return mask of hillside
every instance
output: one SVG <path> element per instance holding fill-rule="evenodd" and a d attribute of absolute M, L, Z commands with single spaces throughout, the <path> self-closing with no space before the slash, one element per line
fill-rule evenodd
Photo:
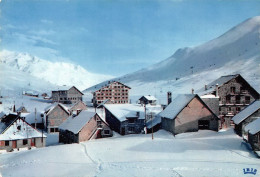
<path fill-rule="evenodd" d="M 223 75 L 239 73 L 257 90 L 260 92 L 260 21 L 260 16 L 258 16 L 247 20 L 238 25 L 219 37 L 199 46 L 188 48 L 178 49 L 172 56 L 165 60 L 149 67 L 127 75 L 113 79 L 118 80 L 132 87 L 131 94 L 134 101 L 137 97 L 143 94 L 153 94 L 162 99 L 161 102 L 164 102 L 167 90 L 173 91 L 173 93 L 190 93 L 192 88 L 194 88 L 196 93 L 199 88 Z M 95 89 L 95 86 L 85 90 L 85 94 Z M 101 83 L 103 86 L 106 82 Z"/>
<path fill-rule="evenodd" d="M 63 62 L 53 62 L 41 59 L 37 57 L 31 55 L 27 53 L 20 53 L 4 50 L 0 51 L 0 60 L 1 76 L 3 76 L 1 79 L 3 89 L 8 89 L 12 90 L 20 88 L 25 88 L 39 91 L 39 89 L 42 90 L 42 88 L 50 88 L 55 85 L 56 87 L 64 85 L 74 85 L 80 89 L 88 87 L 103 81 L 112 77 L 98 74 L 91 73 L 86 70 L 80 66 L 69 63 Z M 12 83 L 15 82 L 15 85 Z"/>

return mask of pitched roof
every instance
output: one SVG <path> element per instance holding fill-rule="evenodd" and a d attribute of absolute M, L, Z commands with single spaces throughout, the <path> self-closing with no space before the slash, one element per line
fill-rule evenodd
<path fill-rule="evenodd" d="M 25 116 L 25 121 L 31 124 L 36 123 L 34 122 L 38 123 L 42 123 L 45 122 L 45 117 L 44 119 L 43 113 L 39 112 L 38 113 L 37 111 L 35 116 L 35 112 L 31 112 L 33 113 L 30 113 L 26 115 Z M 36 116 L 36 121 L 35 119 Z"/>
<path fill-rule="evenodd" d="M 156 100 L 158 99 L 153 96 L 149 95 L 146 96 L 142 96 L 139 100 L 143 98 L 143 97 L 150 101 Z"/>
<path fill-rule="evenodd" d="M 130 87 L 118 81 L 110 81 L 106 82 L 103 86 L 103 84 L 100 84 L 92 87 L 95 89 L 93 91 L 95 92 L 101 89 L 114 83 L 118 83 L 124 86 L 130 88 L 128 89 L 132 89 Z"/>
<path fill-rule="evenodd" d="M 184 108 L 196 95 L 194 94 L 180 94 L 174 99 L 172 101 L 159 115 L 162 117 L 168 118 L 170 119 L 174 119 Z"/>
<path fill-rule="evenodd" d="M 45 108 L 45 112 L 47 112 L 47 116 L 56 106 L 60 106 L 65 112 L 69 114 L 69 108 L 68 108 L 64 105 L 60 103 L 55 103 L 51 105 L 50 105 Z"/>
<path fill-rule="evenodd" d="M 26 139 L 31 138 L 42 137 L 46 138 L 46 135 L 43 134 L 34 128 L 28 123 L 20 117 L 16 115 L 11 115 L 9 114 L 5 119 L 7 120 L 2 120 L 0 123 L 0 140 L 11 140 Z M 17 128 L 20 126 L 20 129 Z M 15 124 L 13 123 L 16 122 Z"/>
<path fill-rule="evenodd" d="M 139 112 L 139 119 L 145 119 L 145 116 L 144 107 L 140 106 L 141 105 L 125 104 L 105 104 L 104 107 L 110 112 L 120 121 L 124 121 L 129 117 L 137 117 L 137 112 Z"/>
<path fill-rule="evenodd" d="M 219 78 L 215 80 L 207 85 L 207 90 L 205 90 L 205 87 L 202 88 L 198 90 L 199 95 L 203 95 L 208 93 L 212 93 L 214 90 L 215 92 L 216 84 L 218 84 L 218 86 L 221 86 L 233 79 L 241 75 L 237 74 L 235 75 L 230 75 L 222 76 Z"/>
<path fill-rule="evenodd" d="M 95 116 L 96 113 L 94 112 L 86 111 L 82 111 L 78 114 L 80 115 L 74 116 L 76 117 L 71 116 L 64 122 L 59 126 L 59 129 L 66 130 L 68 130 L 74 133 L 74 134 L 78 134 L 80 130 L 84 127 L 91 118 Z"/>
<path fill-rule="evenodd" d="M 1 118 L 0 125 L 0 134 L 4 132 L 8 126 L 9 127 L 18 117 L 18 115 L 16 114 L 10 114 L 8 115 L 2 119 Z"/>
<path fill-rule="evenodd" d="M 233 117 L 232 120 L 233 120 L 235 124 L 239 124 L 240 123 L 251 115 L 255 112 L 260 109 L 260 99 L 259 101 L 255 101 L 248 106 L 240 112 Z"/>
<path fill-rule="evenodd" d="M 62 91 L 67 91 L 71 89 L 72 88 L 74 88 L 83 95 L 84 95 L 81 91 L 74 86 L 70 86 L 64 85 L 63 86 L 59 86 L 56 90 L 53 90 L 53 92 Z"/>
<path fill-rule="evenodd" d="M 69 90 L 73 88 L 75 88 L 80 94 L 84 95 L 79 89 L 74 86 L 73 86 L 69 89 L 67 90 Z"/>
<path fill-rule="evenodd" d="M 245 128 L 246 131 L 250 131 L 248 132 L 253 135 L 259 132 L 260 132 L 260 117 L 258 118 L 252 122 L 248 124 Z"/>
<path fill-rule="evenodd" d="M 148 129 L 149 129 L 155 126 L 160 123 L 161 123 L 161 117 L 158 115 L 157 115 L 151 120 L 147 121 L 146 125 Z"/>

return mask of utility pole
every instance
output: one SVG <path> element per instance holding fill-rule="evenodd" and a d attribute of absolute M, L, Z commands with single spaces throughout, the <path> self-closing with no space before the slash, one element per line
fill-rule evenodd
<path fill-rule="evenodd" d="M 35 107 L 35 129 L 37 128 L 37 124 L 36 126 L 37 121 L 37 117 L 36 116 L 37 112 L 36 111 L 37 111 Z"/>

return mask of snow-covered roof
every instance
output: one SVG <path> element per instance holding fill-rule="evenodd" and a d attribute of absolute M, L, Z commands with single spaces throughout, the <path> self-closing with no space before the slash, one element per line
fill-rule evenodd
<path fill-rule="evenodd" d="M 21 106 L 15 111 L 20 112 L 24 109 L 26 110 L 25 106 Z"/>
<path fill-rule="evenodd" d="M 159 115 L 162 117 L 168 118 L 170 119 L 174 119 L 188 103 L 197 95 L 194 94 L 181 94 L 179 95 L 174 99 L 172 101 Z"/>
<path fill-rule="evenodd" d="M 248 132 L 253 135 L 259 132 L 260 130 L 260 117 L 258 118 L 252 122 L 248 124 L 245 128 L 246 131 L 250 131 Z"/>
<path fill-rule="evenodd" d="M 239 124 L 240 123 L 251 115 L 255 112 L 260 109 L 260 101 L 255 101 L 252 103 L 240 112 L 233 117 L 232 120 L 233 120 L 235 124 Z"/>
<path fill-rule="evenodd" d="M 149 129 L 160 123 L 161 123 L 161 117 L 158 115 L 157 115 L 151 120 L 147 121 L 146 125 L 148 129 Z"/>
<path fill-rule="evenodd" d="M 156 98 L 155 97 L 151 95 L 146 95 L 148 96 L 142 96 L 145 98 L 150 101 L 153 101 L 158 99 Z M 140 100 L 142 98 L 141 96 Z"/>
<path fill-rule="evenodd" d="M 59 105 L 60 106 L 68 113 L 69 113 L 69 108 L 64 105 L 60 103 L 55 103 L 51 105 L 50 105 L 45 108 L 45 113 L 46 111 L 48 115 L 55 107 Z"/>
<path fill-rule="evenodd" d="M 2 122 L 0 123 L 0 127 L 2 127 L 1 125 L 5 124 L 6 127 L 4 129 L 1 133 L 0 136 L 0 140 L 11 140 L 26 139 L 31 138 L 42 137 L 46 138 L 46 135 L 43 134 L 37 130 L 32 127 L 32 126 L 22 119 L 18 117 L 17 117 L 12 121 L 8 122 L 8 124 Z"/>
<path fill-rule="evenodd" d="M 10 114 L 8 115 L 3 119 L 0 121 L 0 134 L 4 132 L 2 131 L 5 131 L 7 127 L 11 125 L 12 124 L 14 120 L 18 118 L 17 114 Z"/>
<path fill-rule="evenodd" d="M 59 129 L 68 130 L 74 133 L 75 134 L 79 133 L 79 132 L 87 123 L 96 113 L 94 112 L 86 111 L 82 111 L 78 114 L 80 115 L 74 116 L 76 117 L 71 116 L 64 122 L 59 126 Z"/>
<path fill-rule="evenodd" d="M 137 117 L 138 111 L 139 113 L 139 119 L 145 119 L 145 116 L 144 107 L 140 105 L 126 104 L 105 104 L 104 107 L 110 112 L 120 121 L 125 121 L 129 116 L 129 118 L 133 117 Z"/>
<path fill-rule="evenodd" d="M 6 115 L 3 111 L 1 112 L 0 113 L 0 119 Z"/>
<path fill-rule="evenodd" d="M 45 122 L 45 120 L 43 114 L 44 113 L 38 112 L 37 111 L 35 116 L 35 112 L 33 112 L 28 114 L 25 116 L 25 121 L 29 123 L 30 124 L 32 124 L 36 122 L 36 123 L 40 123 Z M 35 119 L 36 116 L 36 121 Z"/>
<path fill-rule="evenodd" d="M 221 86 L 228 82 L 232 79 L 237 77 L 238 76 L 240 75 L 238 74 L 234 75 L 230 75 L 222 76 L 219 78 L 215 80 L 207 85 L 207 90 L 205 90 L 205 87 L 202 88 L 198 90 L 198 94 L 201 95 L 202 95 L 206 94 L 211 93 L 215 90 L 216 86 L 217 83 L 219 87 L 220 86 Z"/>

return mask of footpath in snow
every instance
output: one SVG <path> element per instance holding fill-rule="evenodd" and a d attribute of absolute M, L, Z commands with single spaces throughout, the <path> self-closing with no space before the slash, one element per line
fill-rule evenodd
<path fill-rule="evenodd" d="M 243 168 L 253 168 L 260 171 L 260 161 L 250 150 L 248 145 L 230 129 L 222 132 L 216 132 L 205 130 L 197 132 L 180 134 L 174 137 L 168 132 L 161 130 L 154 135 L 153 141 L 150 134 L 146 135 L 132 135 L 124 136 L 116 135 L 115 137 L 88 141 L 83 143 L 77 144 L 51 146 L 44 148 L 35 149 L 28 151 L 0 154 L 0 171 L 3 176 L 33 176 L 102 176 L 106 177 L 111 176 L 122 176 L 126 177 L 139 176 L 208 176 L 245 176 L 243 172 Z"/>

